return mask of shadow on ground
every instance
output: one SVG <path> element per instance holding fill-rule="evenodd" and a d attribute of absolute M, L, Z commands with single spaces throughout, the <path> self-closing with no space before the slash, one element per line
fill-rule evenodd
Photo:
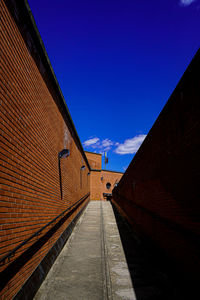
<path fill-rule="evenodd" d="M 137 300 L 183 300 L 196 299 L 187 295 L 189 294 L 185 290 L 185 284 L 179 280 L 166 267 L 166 262 L 162 263 L 164 257 L 159 257 L 158 252 L 154 252 L 151 247 L 150 250 L 144 245 L 138 237 L 133 231 L 128 223 L 119 213 L 115 206 L 112 204 L 121 239 L 125 254 L 134 288 L 136 294 Z"/>

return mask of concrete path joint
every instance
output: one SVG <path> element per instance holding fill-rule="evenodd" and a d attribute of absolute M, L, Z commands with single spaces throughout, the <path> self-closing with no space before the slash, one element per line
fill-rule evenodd
<path fill-rule="evenodd" d="M 118 300 L 122 299 L 127 300 L 136 300 L 136 298 L 123 249 L 112 207 L 110 202 L 91 201 L 82 215 L 73 232 L 37 293 L 34 299 L 37 300 L 65 300 Z"/>

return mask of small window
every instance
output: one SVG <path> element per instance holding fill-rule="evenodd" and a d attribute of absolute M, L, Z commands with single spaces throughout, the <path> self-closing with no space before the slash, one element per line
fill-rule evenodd
<path fill-rule="evenodd" d="M 109 190 L 111 186 L 111 183 L 109 182 L 106 183 L 106 188 Z"/>

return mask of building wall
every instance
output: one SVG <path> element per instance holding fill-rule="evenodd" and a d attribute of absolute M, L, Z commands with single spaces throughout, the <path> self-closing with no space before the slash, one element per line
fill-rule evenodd
<path fill-rule="evenodd" d="M 100 184 L 101 176 L 102 156 L 101 154 L 94 153 L 86 151 L 85 152 L 85 153 L 91 168 L 90 179 L 90 199 L 93 200 L 100 200 L 101 196 L 101 188 Z"/>
<path fill-rule="evenodd" d="M 101 172 L 99 171 L 91 171 L 90 180 L 90 199 L 93 200 L 98 200 L 98 202 L 101 198 Z"/>
<path fill-rule="evenodd" d="M 85 152 L 86 156 L 89 162 L 91 168 L 90 183 L 91 200 L 106 200 L 106 199 L 103 195 L 103 193 L 106 193 L 111 194 L 115 184 L 120 180 L 123 174 L 123 173 L 105 170 L 102 170 L 102 156 L 103 155 L 86 151 Z M 106 183 L 108 183 L 108 181 L 111 185 L 111 186 L 108 190 L 106 187 Z"/>
<path fill-rule="evenodd" d="M 120 180 L 123 174 L 123 173 L 111 171 L 106 170 L 102 170 L 101 175 L 101 200 L 106 200 L 106 199 L 103 194 L 112 194 L 112 191 L 115 186 Z M 106 186 L 107 183 L 110 183 L 111 185 L 109 189 Z"/>
<path fill-rule="evenodd" d="M 12 299 L 32 273 L 50 249 L 80 210 L 88 199 L 89 187 L 88 173 L 90 169 L 75 129 L 63 101 L 62 96 L 51 68 L 42 48 L 40 39 L 35 31 L 24 1 L 4 1 L 0 2 L 1 54 L 1 64 L 2 68 L 0 82 L 1 103 L 0 108 L 0 129 L 1 135 L 0 142 L 1 146 L 0 151 L 0 223 L 1 236 L 0 241 L 0 259 L 61 213 L 74 204 L 81 198 L 85 199 L 67 219 L 62 219 L 62 223 L 57 228 L 52 236 L 31 256 L 26 260 L 22 261 L 20 267 L 12 268 L 12 264 L 25 253 L 27 249 L 37 242 L 38 236 L 18 250 L 12 258 L 3 262 L 0 268 L 2 272 L 1 283 L 3 287 L 0 293 L 0 299 Z M 61 199 L 58 154 L 63 148 L 68 148 L 70 152 L 70 157 L 61 160 L 61 172 L 63 196 Z M 49 231 L 55 223 L 43 231 L 40 237 Z M 80 172 L 80 167 L 84 164 L 86 169 Z"/>
<path fill-rule="evenodd" d="M 132 224 L 134 228 L 147 237 L 161 249 L 162 249 L 172 262 L 177 271 L 186 277 L 188 282 L 197 280 L 200 266 L 198 241 L 200 232 L 199 227 L 200 206 L 199 197 L 199 180 L 200 160 L 199 156 L 200 142 L 199 136 L 200 132 L 200 90 L 199 86 L 200 68 L 200 51 L 198 51 L 152 128 L 139 150 L 132 161 L 117 187 L 113 190 L 114 202 L 123 214 L 124 213 Z"/>
<path fill-rule="evenodd" d="M 90 152 L 86 151 L 85 152 L 86 156 L 89 162 L 91 169 L 100 170 L 102 169 L 102 155 L 100 154 Z"/>

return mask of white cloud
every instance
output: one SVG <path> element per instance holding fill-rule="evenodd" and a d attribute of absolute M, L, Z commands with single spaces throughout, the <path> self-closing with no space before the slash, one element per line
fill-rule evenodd
<path fill-rule="evenodd" d="M 99 153 L 104 154 L 105 151 L 109 151 L 112 147 L 114 144 L 115 143 L 108 138 L 105 139 L 101 141 L 99 138 L 95 137 L 96 138 L 91 138 L 87 140 L 84 142 L 83 143 L 84 147 L 89 147 L 93 149 L 93 151 L 96 150 L 98 150 Z"/>
<path fill-rule="evenodd" d="M 141 134 L 129 139 L 125 140 L 124 143 L 114 142 L 108 138 L 101 140 L 97 137 L 92 137 L 84 142 L 83 143 L 84 147 L 93 149 L 92 150 L 92 151 L 104 154 L 104 152 L 108 152 L 110 150 L 115 146 L 115 148 L 114 152 L 121 155 L 128 154 L 132 154 L 136 153 L 146 136 L 147 135 Z"/>
<path fill-rule="evenodd" d="M 195 1 L 197 0 L 180 0 L 180 5 L 185 6 L 189 6 L 190 5 Z"/>
<path fill-rule="evenodd" d="M 104 139 L 101 144 L 102 147 L 104 151 L 109 151 L 113 145 L 114 144 L 111 140 L 107 138 L 108 139 Z"/>
<path fill-rule="evenodd" d="M 128 154 L 132 154 L 136 153 L 146 136 L 147 135 L 142 134 L 140 135 L 138 135 L 130 139 L 125 140 L 123 144 L 118 144 L 116 149 L 115 150 L 116 153 L 121 155 Z"/>
<path fill-rule="evenodd" d="M 88 140 L 87 140 L 84 142 L 83 143 L 84 146 L 87 147 L 92 145 L 97 144 L 97 142 L 101 139 L 97 138 L 92 138 Z"/>

